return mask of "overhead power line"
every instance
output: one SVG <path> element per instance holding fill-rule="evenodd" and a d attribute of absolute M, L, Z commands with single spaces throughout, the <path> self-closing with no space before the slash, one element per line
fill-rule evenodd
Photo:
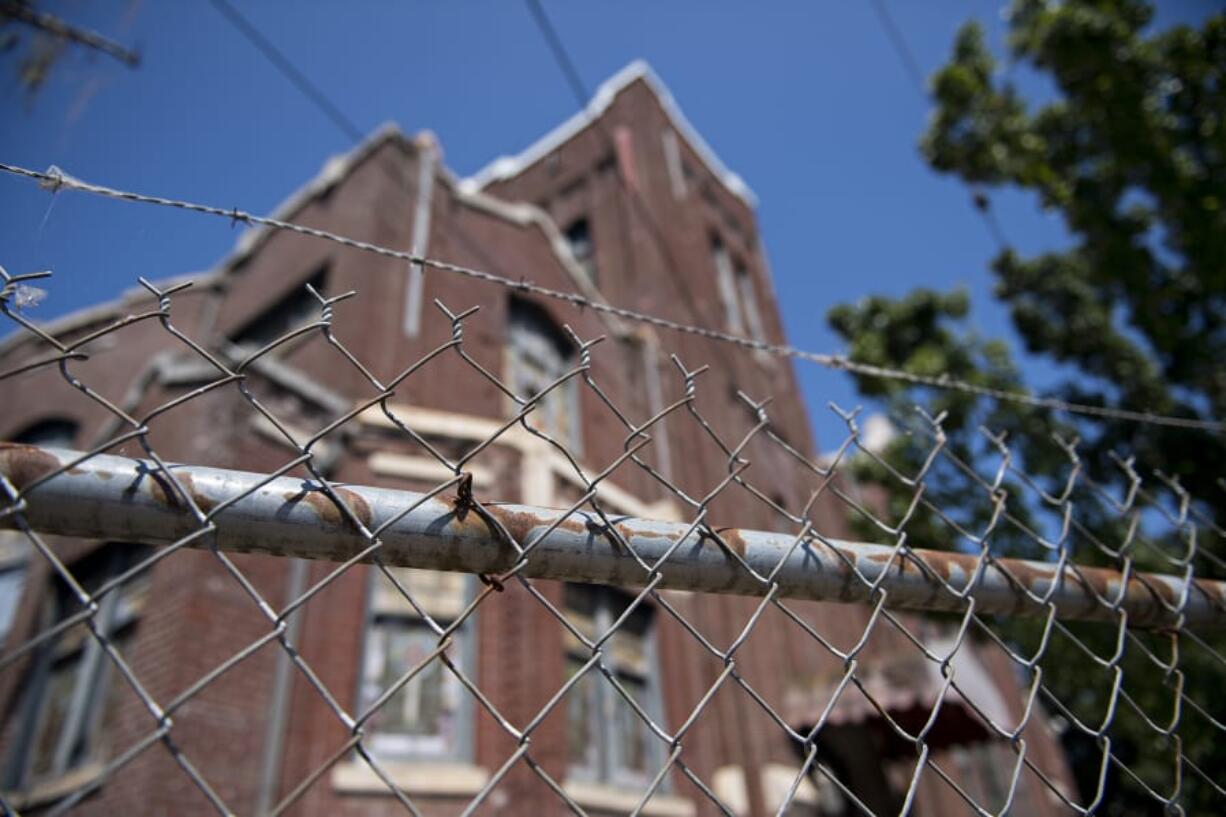
<path fill-rule="evenodd" d="M 903 32 L 894 19 L 887 4 L 888 0 L 870 0 L 877 18 L 905 71 L 912 81 L 921 97 L 926 101 L 933 101 L 933 97 L 914 51 L 910 46 Z M 983 188 L 971 185 L 972 203 L 981 218 L 990 236 L 1001 250 L 1008 249 L 1009 243 L 993 211 L 991 197 Z"/>
<path fill-rule="evenodd" d="M 228 220 L 311 236 L 355 249 L 490 283 L 521 292 L 526 292 L 628 320 L 730 344 L 782 357 L 808 361 L 829 368 L 871 377 L 901 381 L 943 390 L 956 391 L 1045 409 L 1138 423 L 1200 430 L 1216 433 L 1226 432 L 1226 422 L 1164 415 L 1146 411 L 1074 403 L 1024 392 L 1009 391 L 982 386 L 946 376 L 930 376 L 853 361 L 843 356 L 812 352 L 792 346 L 768 343 L 704 327 L 686 324 L 610 304 L 572 292 L 565 292 L 538 285 L 527 279 L 517 279 L 356 239 L 324 230 L 231 208 L 226 208 L 117 189 L 81 180 L 53 167 L 46 172 L 0 163 L 0 171 L 36 180 L 46 189 L 54 193 L 63 189 L 77 190 L 108 198 L 167 207 L 224 218 Z"/>
<path fill-rule="evenodd" d="M 357 143 L 365 136 L 362 130 L 304 73 L 253 24 L 226 0 L 210 0 L 210 2 L 237 31 L 246 39 L 309 100 L 341 130 Z"/>
<path fill-rule="evenodd" d="M 536 24 L 547 42 L 553 56 L 581 107 L 586 106 L 589 95 L 575 64 L 569 55 L 557 31 L 552 24 L 539 0 L 527 0 L 527 4 Z"/>
<path fill-rule="evenodd" d="M 526 0 L 530 12 L 581 111 L 586 110 L 592 97 L 559 33 L 550 20 L 539 0 Z M 645 199 L 636 187 L 627 183 L 619 171 L 614 176 L 634 214 L 640 217 L 653 243 L 671 272 L 675 272 L 678 266 L 665 236 L 666 232 Z M 673 274 L 670 281 L 678 288 L 684 307 L 696 322 L 703 322 L 703 317 L 695 305 L 697 300 L 685 276 Z M 637 258 L 635 242 L 631 240 L 629 223 L 624 209 L 619 206 L 619 229 L 624 258 L 629 261 L 632 274 Z M 618 152 L 615 139 L 603 117 L 598 115 L 590 120 L 611 153 Z"/>

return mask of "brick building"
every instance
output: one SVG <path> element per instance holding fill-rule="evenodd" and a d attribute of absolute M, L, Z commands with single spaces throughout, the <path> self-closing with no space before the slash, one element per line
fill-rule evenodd
<path fill-rule="evenodd" d="M 514 158 L 502 158 L 471 179 L 455 179 L 429 133 L 410 138 L 388 126 L 324 169 L 277 210 L 277 217 L 672 319 L 777 343 L 786 341 L 748 187 L 716 158 L 651 71 L 636 62 L 605 83 L 587 108 Z M 708 509 L 710 525 L 794 531 L 774 505 L 798 513 L 820 485 L 815 445 L 792 368 L 783 360 L 677 334 L 302 236 L 253 229 L 220 264 L 173 300 L 174 325 L 233 362 L 319 314 L 319 302 L 304 288 L 360 294 L 336 307 L 334 332 L 383 383 L 451 338 L 452 325 L 434 299 L 456 312 L 481 307 L 465 324 L 466 353 L 524 398 L 575 366 L 578 338 L 608 337 L 591 355 L 592 376 L 622 413 L 639 424 L 682 396 L 684 383 L 669 353 L 692 369 L 712 365 L 696 382 L 702 416 L 722 439 L 736 443 L 756 419 L 741 394 L 772 398 L 773 430 L 797 455 L 757 437 L 744 450 L 748 479 L 764 493 L 722 491 Z M 267 643 L 173 711 L 173 744 L 235 814 L 264 813 L 310 779 L 288 814 L 400 814 L 386 784 L 346 748 L 351 733 L 275 643 Z M 102 775 L 107 762 L 151 735 L 158 724 L 78 626 L 13 659 L 0 675 L 0 790 L 21 811 L 35 813 Z M 184 549 L 154 563 L 106 594 L 99 621 L 155 699 L 165 706 L 217 666 L 270 633 L 268 620 L 213 553 Z M 347 712 L 362 712 L 438 642 L 422 617 L 454 621 L 481 585 L 467 575 L 400 569 L 396 576 L 421 604 L 414 610 L 380 572 L 359 564 L 344 573 L 288 619 L 301 657 Z M 516 742 L 455 675 L 437 661 L 365 722 L 365 745 L 423 814 L 457 814 L 516 751 Z M 531 758 L 590 814 L 628 813 L 664 763 L 669 749 L 601 676 L 588 674 L 532 733 Z M 531 595 L 511 584 L 457 629 L 449 656 L 508 723 L 523 727 L 591 656 Z M 724 683 L 683 741 L 685 766 L 736 814 L 774 814 L 803 761 L 784 731 L 741 687 Z M 623 687 L 654 720 L 675 731 L 727 668 L 656 604 L 644 603 L 620 627 L 605 659 Z M 728 473 L 728 457 L 695 420 L 681 412 L 655 426 L 643 457 L 664 479 L 637 467 L 620 467 L 601 485 L 600 500 L 613 512 L 664 520 L 692 518 L 684 497 L 704 496 Z M 256 471 L 277 470 L 298 452 L 232 387 L 189 400 L 149 427 L 151 445 L 168 460 Z M 421 440 L 453 457 L 489 438 L 515 412 L 516 402 L 470 366 L 442 354 L 401 383 L 390 403 Z M 356 367 L 337 365 L 336 351 L 318 339 L 279 347 L 250 367 L 245 385 L 300 441 L 379 393 Z M 100 339 L 73 373 L 135 417 L 215 377 L 153 320 L 125 327 L 122 344 Z M 770 609 L 736 655 L 736 671 L 797 730 L 822 713 L 843 667 L 795 622 Z M 313 450 L 333 481 L 428 491 L 452 474 L 374 407 L 324 437 Z M 865 700 L 849 695 L 831 714 L 821 757 L 875 811 L 896 813 L 914 764 Z M 6 384 L 0 439 L 84 449 L 116 434 L 113 416 L 49 371 Z M 572 464 L 535 435 L 513 428 L 466 465 L 479 497 L 562 508 L 583 494 Z M 77 806 L 77 813 L 204 814 L 214 809 L 173 757 L 155 741 Z M 530 419 L 594 474 L 621 455 L 627 435 L 618 417 L 573 379 L 549 394 Z M 1008 791 L 1015 755 L 992 741 L 963 701 L 949 698 L 933 735 L 941 767 L 988 804 Z M 874 627 L 861 673 L 900 724 L 922 723 L 940 691 L 920 652 L 894 629 Z M 46 564 L 5 534 L 6 653 L 76 611 Z M 967 648 L 954 663 L 980 711 L 1010 726 L 1022 717 L 1024 695 L 999 651 Z M 247 555 L 232 560 L 263 598 L 280 607 L 332 573 L 336 565 Z M 721 650 L 735 641 L 759 600 L 664 591 L 664 597 Z M 622 614 L 630 596 L 616 589 L 541 581 L 539 591 L 589 636 Z M 99 587 L 152 553 L 128 544 L 59 540 L 56 551 L 86 588 Z M 513 764 L 482 808 L 489 813 L 561 815 L 567 807 L 524 762 Z M 797 616 L 842 650 L 856 644 L 869 620 L 865 607 L 796 602 Z M 717 814 L 716 805 L 681 771 L 672 771 L 644 815 Z M 56 335 L 80 337 L 147 303 L 143 291 L 52 323 Z M 838 789 L 817 775 L 801 784 L 788 814 L 854 814 Z M 1038 720 L 1025 732 L 1031 758 L 1053 779 L 1069 780 L 1053 738 Z M 926 772 L 914 813 L 931 816 L 966 808 L 950 788 Z M 1014 800 L 1014 813 L 1055 814 L 1050 791 L 1027 774 Z M 844 506 L 824 491 L 811 509 L 826 536 L 846 536 Z M 46 351 L 23 335 L 0 347 L 5 370 Z M 936 651 L 950 636 L 934 624 L 905 619 Z M 131 441 L 114 452 L 142 455 Z"/>

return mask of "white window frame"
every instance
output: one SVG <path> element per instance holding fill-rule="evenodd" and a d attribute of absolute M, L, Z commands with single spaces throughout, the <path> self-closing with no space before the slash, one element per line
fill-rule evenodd
<path fill-rule="evenodd" d="M 574 353 L 564 354 L 554 338 L 561 336 L 560 330 L 543 316 L 533 318 L 534 309 L 525 309 L 516 315 L 513 299 L 508 319 L 506 384 L 520 399 L 530 399 L 557 380 L 574 366 Z M 571 378 L 552 389 L 525 418 L 529 425 L 543 432 L 568 449 L 576 457 L 582 454 L 581 415 L 578 378 Z"/>
<path fill-rule="evenodd" d="M 588 728 L 597 738 L 593 762 L 581 766 L 571 762 L 571 746 L 567 746 L 567 775 L 569 780 L 632 788 L 646 786 L 654 776 L 656 768 L 663 764 L 663 746 L 653 733 L 647 732 L 646 771 L 640 774 L 619 764 L 623 749 L 616 726 L 617 715 L 639 717 L 597 667 L 592 667 L 567 695 L 577 695 L 586 680 L 595 700 Z M 649 617 L 643 646 L 650 671 L 634 679 L 642 684 L 643 694 L 635 700 L 655 722 L 663 719 L 663 711 L 656 634 L 656 610 L 644 601 L 635 609 L 643 609 Z M 617 589 L 598 585 L 568 584 L 568 591 L 594 594 L 593 632 L 605 634 L 618 618 L 613 606 L 619 593 L 632 603 L 633 596 Z M 583 648 L 567 650 L 564 661 L 585 664 L 592 656 Z M 567 738 L 569 742 L 570 712 L 567 708 Z M 613 666 L 612 671 L 618 675 L 630 675 Z M 668 780 L 661 785 L 661 792 L 668 789 Z M 606 652 L 606 667 L 610 660 Z"/>
<path fill-rule="evenodd" d="M 717 291 L 723 308 L 726 330 L 732 334 L 742 337 L 745 333 L 745 325 L 739 308 L 735 273 L 731 256 L 724 242 L 717 236 L 713 236 L 711 242 L 711 252 L 716 272 Z"/>
<path fill-rule="evenodd" d="M 752 338 L 760 342 L 767 342 L 766 332 L 758 306 L 755 287 L 752 274 L 744 264 L 738 262 L 735 267 L 735 274 L 741 307 Z"/>
<path fill-rule="evenodd" d="M 678 135 L 673 129 L 665 129 L 662 133 L 662 142 L 673 195 L 675 199 L 679 201 L 684 199 L 688 192 Z"/>
<path fill-rule="evenodd" d="M 461 595 L 452 611 L 430 609 L 428 603 L 416 610 L 406 599 L 401 610 L 379 610 L 377 603 L 377 582 L 390 582 L 376 567 L 370 570 L 357 691 L 358 712 L 363 712 L 387 690 L 381 687 L 366 688 L 376 657 L 373 652 L 378 628 L 400 625 L 407 630 L 421 630 L 437 640 L 437 635 L 426 616 L 440 627 L 448 628 L 468 606 L 476 592 L 472 576 L 463 577 Z M 458 762 L 472 763 L 475 755 L 473 698 L 457 678 L 440 663 L 446 684 L 453 684 L 452 692 L 457 695 L 454 740 L 449 745 L 445 736 L 383 733 L 368 727 L 364 742 L 370 752 L 382 759 L 391 760 Z M 457 644 L 450 655 L 465 675 L 472 678 L 477 660 L 476 614 L 471 614 L 451 636 Z M 422 680 L 419 675 L 384 703 L 384 707 L 393 705 L 397 697 Z M 423 600 L 414 598 L 418 606 Z"/>

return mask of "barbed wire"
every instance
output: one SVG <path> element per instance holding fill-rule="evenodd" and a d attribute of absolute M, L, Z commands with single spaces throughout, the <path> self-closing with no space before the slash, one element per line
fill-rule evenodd
<path fill-rule="evenodd" d="M 167 207 L 310 236 L 362 251 L 376 254 L 498 285 L 509 289 L 533 294 L 640 323 L 721 342 L 785 358 L 808 361 L 829 368 L 882 379 L 899 381 L 1067 413 L 1136 423 L 1221 433 L 1226 432 L 1226 421 L 1169 416 L 1148 411 L 1082 404 L 1032 394 L 989 387 L 946 376 L 930 376 L 855 361 L 843 356 L 812 352 L 792 346 L 751 339 L 718 330 L 683 323 L 614 305 L 573 292 L 566 292 L 538 285 L 525 278 L 517 280 L 502 275 L 356 239 L 325 230 L 254 214 L 234 208 L 229 209 L 182 200 L 122 190 L 78 179 L 53 166 L 46 173 L 0 162 L 0 171 L 37 180 L 53 194 L 65 188 L 119 200 Z"/>

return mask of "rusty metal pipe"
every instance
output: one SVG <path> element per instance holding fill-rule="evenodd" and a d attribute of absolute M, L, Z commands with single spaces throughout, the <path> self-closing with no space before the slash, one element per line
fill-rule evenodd
<path fill-rule="evenodd" d="M 885 546 L 839 541 L 813 541 L 795 548 L 793 534 L 720 529 L 718 540 L 682 524 L 613 516 L 619 536 L 649 565 L 686 537 L 660 568 L 661 587 L 700 592 L 762 596 L 770 586 L 761 578 L 773 572 L 782 598 L 864 603 L 876 581 L 887 594 L 887 606 L 901 609 L 951 611 L 965 610 L 964 589 L 976 575 L 979 556 L 911 548 L 904 557 Z M 94 456 L 59 474 L 54 473 L 83 455 L 78 452 L 0 444 L 0 472 L 26 503 L 20 512 L 31 528 L 42 533 L 167 545 L 201 530 L 199 523 L 174 486 L 151 462 L 107 455 Z M 1174 625 L 1181 613 L 1187 626 L 1226 626 L 1226 583 L 1197 579 L 1186 589 L 1182 577 L 1135 573 L 1120 596 L 1121 573 L 1100 568 L 1066 568 L 1059 574 L 1051 563 L 996 558 L 979 573 L 969 594 L 981 614 L 1046 615 L 1046 598 L 1064 619 L 1113 620 L 1122 608 L 1133 624 L 1158 627 Z M 174 464 L 171 471 L 197 507 L 216 524 L 215 534 L 192 543 L 203 547 L 211 537 L 222 550 L 342 561 L 369 547 L 369 540 L 313 481 L 283 476 L 260 486 L 267 476 L 231 470 Z M 422 500 L 422 494 L 374 487 L 345 486 L 335 491 L 367 531 L 376 530 L 410 506 L 417 506 L 381 531 L 381 557 L 391 565 L 495 575 L 516 566 L 517 553 L 479 513 L 458 509 L 452 496 Z M 528 577 L 629 586 L 643 586 L 651 577 L 592 514 L 577 512 L 541 536 L 563 513 L 554 509 L 490 503 L 487 510 L 522 547 L 539 538 L 522 572 Z M 15 527 L 17 514 L 4 502 L 0 526 Z"/>

